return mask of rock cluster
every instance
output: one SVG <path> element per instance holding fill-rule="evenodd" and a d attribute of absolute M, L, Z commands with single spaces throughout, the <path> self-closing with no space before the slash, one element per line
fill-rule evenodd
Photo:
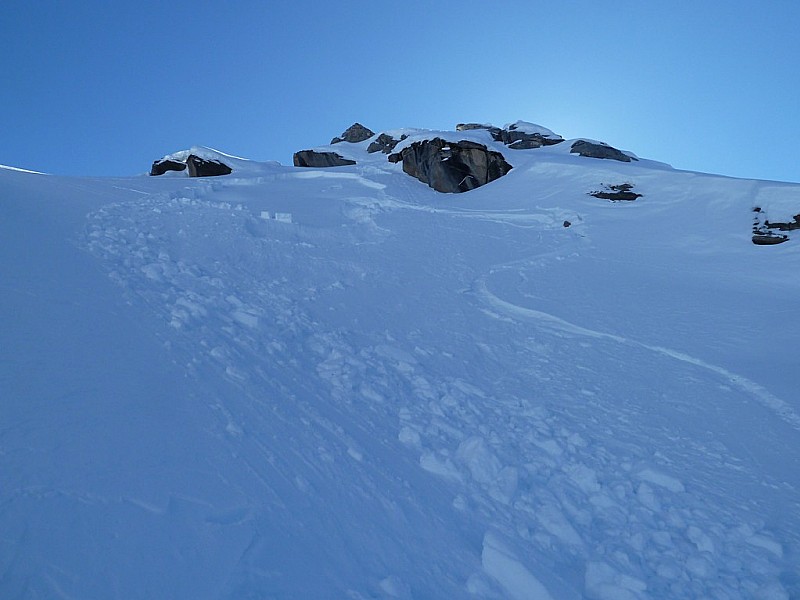
<path fill-rule="evenodd" d="M 387 154 L 391 153 L 399 142 L 407 138 L 407 135 L 403 135 L 398 139 L 391 136 L 385 133 L 381 133 L 373 142 L 371 142 L 367 149 L 367 153 L 374 153 L 379 151 Z"/>
<path fill-rule="evenodd" d="M 523 120 L 501 127 L 480 123 L 461 123 L 456 126 L 458 132 L 486 130 L 501 152 L 490 148 L 493 144 L 484 136 L 470 135 L 463 139 L 447 134 L 425 136 L 422 132 L 412 143 L 403 145 L 398 153 L 395 148 L 409 135 L 403 134 L 398 138 L 387 132 L 376 134 L 360 123 L 356 122 L 331 141 L 331 145 L 343 143 L 356 144 L 369 141 L 365 152 L 386 154 L 391 163 L 402 162 L 403 171 L 441 192 L 454 193 L 469 191 L 504 176 L 513 166 L 506 161 L 501 144 L 510 150 L 529 150 L 562 143 L 565 139 L 546 128 Z M 183 161 L 181 153 L 153 162 L 150 175 L 161 175 L 169 171 L 187 171 L 190 177 L 203 177 L 225 175 L 232 172 L 232 167 L 220 161 L 191 154 Z M 297 167 L 324 168 L 355 165 L 357 161 L 342 155 L 353 156 L 353 151 L 339 152 L 324 149 L 295 151 L 292 164 Z M 580 139 L 571 144 L 570 152 L 585 157 L 610 159 L 626 162 L 638 159 L 606 144 Z M 633 200 L 641 195 L 624 188 L 625 184 L 593 193 L 598 197 L 613 200 Z M 800 220 L 795 224 L 775 224 L 775 228 L 800 226 Z M 356 153 L 364 151 L 363 146 L 353 149 Z M 489 145 L 478 143 L 485 140 Z"/>
<path fill-rule="evenodd" d="M 456 131 L 463 131 L 481 129 L 487 130 L 495 141 L 501 142 L 511 149 L 535 149 L 543 146 L 554 145 L 564 141 L 562 137 L 543 127 L 523 121 L 518 121 L 503 128 L 496 127 L 489 124 L 467 123 L 461 123 L 456 126 Z"/>
<path fill-rule="evenodd" d="M 491 151 L 484 145 L 464 140 L 456 142 L 448 141 L 437 137 L 432 139 L 415 142 L 406 147 L 401 152 L 388 156 L 391 162 L 402 162 L 404 172 L 427 184 L 437 191 L 447 193 L 459 193 L 474 189 L 505 175 L 512 167 L 499 152 Z"/>
<path fill-rule="evenodd" d="M 220 161 L 215 159 L 205 159 L 191 153 L 184 161 L 167 158 L 159 160 L 153 162 L 150 173 L 151 176 L 158 176 L 170 171 L 182 171 L 188 169 L 188 175 L 191 177 L 205 177 L 226 175 L 232 173 L 232 168 Z"/>

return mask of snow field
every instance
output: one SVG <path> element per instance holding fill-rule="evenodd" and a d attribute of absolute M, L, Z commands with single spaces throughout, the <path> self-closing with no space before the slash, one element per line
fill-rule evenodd
<path fill-rule="evenodd" d="M 147 389 L 154 418 L 132 407 L 123 420 L 96 410 L 102 396 L 78 390 L 81 402 L 50 406 L 55 426 L 81 430 L 81 418 L 111 431 L 104 449 L 121 454 L 104 460 L 114 478 L 73 466 L 32 486 L 32 473 L 49 455 L 15 454 L 16 489 L 3 495 L 2 521 L 43 522 L 31 534 L 12 528 L 3 543 L 1 589 L 16 595 L 136 597 L 165 591 L 182 597 L 521 598 L 790 598 L 800 593 L 797 406 L 784 356 L 797 349 L 795 335 L 778 329 L 797 287 L 783 276 L 797 261 L 794 247 L 766 256 L 747 244 L 748 200 L 775 187 L 638 166 L 583 163 L 554 153 L 548 160 L 518 165 L 505 179 L 465 195 L 442 197 L 388 167 L 361 166 L 332 171 L 279 169 L 210 182 L 132 180 L 115 198 L 101 183 L 81 182 L 99 196 L 80 217 L 82 233 L 60 224 L 39 232 L 39 239 L 74 236 L 122 295 L 118 315 L 140 315 L 141 335 L 158 340 L 161 365 L 178 384 Z M 620 177 L 633 180 L 646 197 L 634 205 L 612 205 L 586 196 L 587 190 Z M 48 525 L 85 548 L 82 560 L 68 559 L 66 546 L 46 543 Z M 76 377 L 87 384 L 96 373 L 78 363 Z M 262 218 L 263 213 L 292 213 L 292 222 Z M 149 342 L 137 341 L 130 354 L 150 352 Z M 122 458 L 132 452 L 145 462 L 139 467 Z M 741 217 L 744 235 L 728 233 Z M 96 341 L 77 328 L 78 343 Z M 40 438 L 29 427 L 28 446 Z M 91 579 L 98 564 L 105 576 Z"/>

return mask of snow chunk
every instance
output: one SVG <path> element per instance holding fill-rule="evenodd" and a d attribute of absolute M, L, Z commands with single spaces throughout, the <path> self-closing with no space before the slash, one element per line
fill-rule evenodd
<path fill-rule="evenodd" d="M 508 593 L 508 597 L 517 600 L 554 600 L 546 588 L 513 554 L 493 533 L 488 533 L 484 536 L 482 558 L 482 565 L 485 572 L 494 578 Z"/>
<path fill-rule="evenodd" d="M 681 493 L 685 491 L 685 488 L 681 481 L 675 478 L 649 468 L 645 468 L 637 474 L 637 478 L 643 481 L 657 485 L 675 493 Z"/>
<path fill-rule="evenodd" d="M 489 448 L 484 439 L 478 436 L 474 436 L 464 441 L 460 444 L 456 453 L 456 457 L 468 468 L 472 476 L 477 482 L 485 484 L 493 482 L 496 478 L 502 466 L 499 460 Z"/>
<path fill-rule="evenodd" d="M 620 573 L 605 562 L 588 562 L 585 578 L 585 589 L 587 597 L 596 600 L 636 600 L 642 597 L 647 588 L 646 584 L 641 580 Z"/>

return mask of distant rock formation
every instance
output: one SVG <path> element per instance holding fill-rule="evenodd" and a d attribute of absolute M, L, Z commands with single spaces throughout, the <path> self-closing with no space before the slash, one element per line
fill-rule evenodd
<path fill-rule="evenodd" d="M 149 174 L 152 176 L 159 176 L 169 171 L 184 171 L 188 166 L 183 162 L 170 159 L 159 159 L 161 160 L 154 161 Z"/>
<path fill-rule="evenodd" d="M 218 160 L 212 159 L 205 159 L 191 153 L 184 161 L 167 158 L 161 159 L 153 162 L 150 173 L 151 176 L 158 176 L 170 171 L 182 171 L 188 169 L 188 175 L 191 177 L 205 177 L 226 175 L 232 173 L 232 168 Z"/>
<path fill-rule="evenodd" d="M 404 134 L 398 139 L 395 138 L 385 133 L 381 133 L 373 142 L 371 142 L 367 149 L 367 153 L 374 153 L 379 151 L 387 154 L 391 153 L 399 142 L 407 138 L 408 136 Z"/>
<path fill-rule="evenodd" d="M 471 190 L 504 176 L 512 167 L 499 152 L 490 151 L 486 146 L 470 141 L 451 142 L 438 137 L 432 139 L 415 142 L 406 147 L 400 152 L 389 156 L 390 163 L 402 161 L 404 172 L 427 184 L 437 191 L 447 193 L 458 193 Z"/>
<path fill-rule="evenodd" d="M 330 144 L 334 144 L 342 142 L 357 143 L 364 141 L 375 135 L 376 134 L 359 123 L 356 122 L 343 132 L 340 137 L 334 137 Z"/>
<path fill-rule="evenodd" d="M 615 148 L 604 143 L 596 143 L 585 140 L 578 140 L 571 145 L 570 153 L 575 153 L 585 157 L 616 160 L 624 162 L 630 162 L 633 160 L 638 160 L 626 154 Z"/>
<path fill-rule="evenodd" d="M 188 168 L 188 173 L 190 177 L 206 177 L 227 175 L 232 173 L 232 168 L 218 160 L 213 160 L 205 159 L 193 154 L 187 156 L 186 164 Z"/>
<path fill-rule="evenodd" d="M 333 152 L 321 152 L 313 150 L 302 150 L 293 154 L 293 163 L 295 167 L 301 167 L 324 168 L 351 165 L 357 164 L 355 160 L 346 159 L 337 153 Z"/>

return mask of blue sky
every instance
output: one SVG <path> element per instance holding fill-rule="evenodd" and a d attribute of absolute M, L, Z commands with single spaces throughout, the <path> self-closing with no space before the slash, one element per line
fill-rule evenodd
<path fill-rule="evenodd" d="M 85 0 L 79 3 L 6 0 L 0 24 L 0 164 L 71 175 L 126 175 L 146 172 L 154 158 L 194 145 L 206 145 L 246 157 L 290 164 L 293 151 L 326 143 L 356 120 L 376 131 L 405 126 L 450 129 L 458 122 L 476 120 L 500 125 L 520 119 L 537 122 L 566 137 L 590 137 L 679 168 L 755 178 L 800 181 L 800 164 L 795 147 L 800 134 L 800 80 L 796 67 L 800 51 L 800 4 L 795 0 L 662 2 L 637 0 L 546 2 L 417 1 L 345 0 L 338 2 L 116 2 Z"/>

